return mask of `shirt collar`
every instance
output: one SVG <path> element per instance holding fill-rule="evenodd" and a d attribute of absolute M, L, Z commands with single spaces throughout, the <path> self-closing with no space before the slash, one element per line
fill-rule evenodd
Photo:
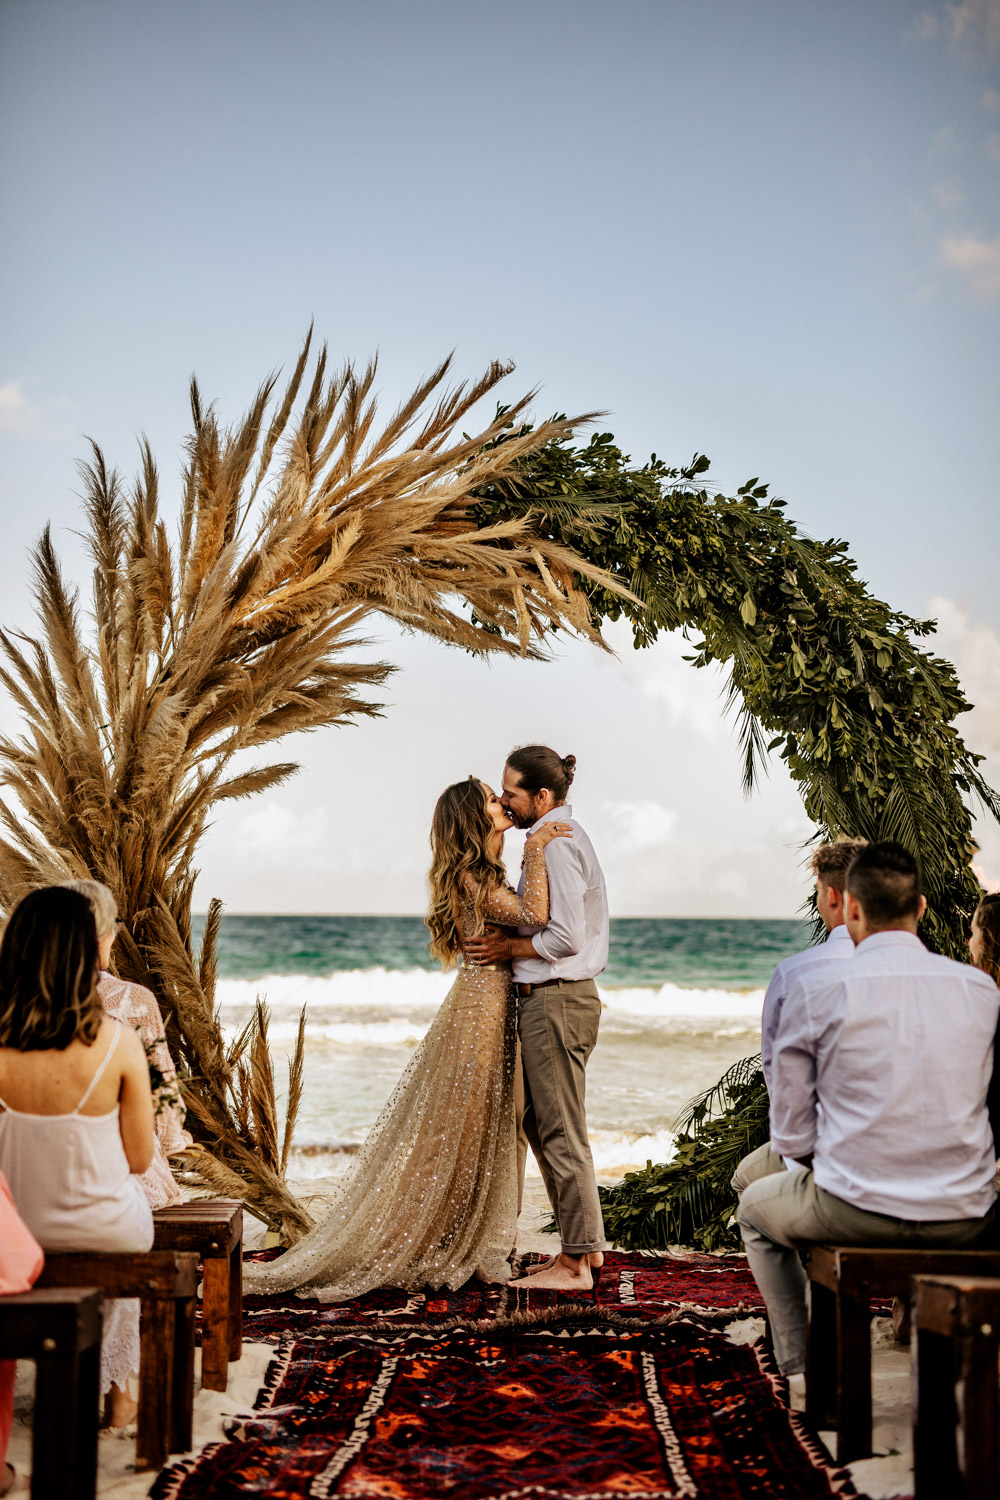
<path fill-rule="evenodd" d="M 842 923 L 829 931 L 825 941 L 828 944 L 834 944 L 841 946 L 845 944 L 850 947 L 854 947 L 848 930 L 846 924 Z"/>
<path fill-rule="evenodd" d="M 877 948 L 896 946 L 919 946 L 924 950 L 924 945 L 918 935 L 905 931 L 897 930 L 874 932 L 857 945 L 857 950 L 873 951 Z"/>
<path fill-rule="evenodd" d="M 572 806 L 568 804 L 561 804 L 551 809 L 534 823 L 528 831 L 528 834 L 534 833 L 541 825 L 549 821 L 568 819 L 572 819 Z"/>

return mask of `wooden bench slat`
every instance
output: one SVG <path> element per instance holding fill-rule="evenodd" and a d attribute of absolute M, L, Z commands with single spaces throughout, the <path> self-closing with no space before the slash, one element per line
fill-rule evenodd
<path fill-rule="evenodd" d="M 108 1297 L 170 1298 L 195 1295 L 197 1286 L 198 1256 L 193 1253 L 168 1250 L 154 1251 L 132 1254 L 116 1252 L 54 1252 L 46 1255 L 45 1264 L 37 1284 L 41 1287 L 99 1285 Z"/>
<path fill-rule="evenodd" d="M 0 1357 L 31 1359 L 37 1364 L 33 1427 L 31 1490 L 32 1500 L 50 1500 L 57 1495 L 68 1500 L 94 1500 L 96 1490 L 100 1344 L 102 1327 L 103 1292 L 95 1287 L 44 1288 L 0 1298 Z"/>
<path fill-rule="evenodd" d="M 228 1386 L 228 1363 L 239 1358 L 242 1351 L 242 1256 L 243 1204 L 237 1200 L 205 1200 L 165 1208 L 154 1213 L 155 1247 L 197 1252 L 203 1260 L 202 1311 L 202 1383 L 206 1388 L 224 1391 Z"/>
<path fill-rule="evenodd" d="M 914 1385 L 913 1422 L 915 1500 L 968 1499 L 1000 1495 L 1000 1279 L 942 1275 L 914 1279 L 912 1353 Z"/>
<path fill-rule="evenodd" d="M 870 1321 L 872 1296 L 908 1296 L 914 1275 L 1000 1275 L 1000 1249 L 923 1248 L 852 1246 L 813 1244 L 802 1247 L 802 1258 L 813 1290 L 807 1349 L 806 1410 L 814 1425 L 824 1427 L 835 1421 L 837 1433 L 837 1462 L 844 1464 L 870 1456 L 872 1430 Z"/>

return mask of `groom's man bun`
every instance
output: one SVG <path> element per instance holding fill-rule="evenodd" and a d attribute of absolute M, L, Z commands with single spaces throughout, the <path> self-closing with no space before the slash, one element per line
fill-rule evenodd
<path fill-rule="evenodd" d="M 544 789 L 549 789 L 558 804 L 565 799 L 575 774 L 576 756 L 571 754 L 561 757 L 551 748 L 540 745 L 527 745 L 516 748 L 507 758 L 507 765 L 519 776 L 521 786 L 532 795 L 536 795 Z"/>

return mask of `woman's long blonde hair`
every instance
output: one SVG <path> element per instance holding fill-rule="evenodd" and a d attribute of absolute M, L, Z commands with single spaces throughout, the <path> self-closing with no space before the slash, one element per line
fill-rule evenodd
<path fill-rule="evenodd" d="M 472 893 L 475 917 L 475 933 L 481 933 L 484 927 L 483 910 L 489 895 L 506 882 L 506 871 L 494 848 L 495 830 L 487 811 L 488 795 L 483 783 L 471 776 L 466 780 L 448 787 L 440 796 L 434 810 L 431 835 L 432 863 L 429 877 L 431 902 L 425 922 L 431 934 L 429 952 L 447 968 L 454 964 L 460 951 L 459 916 L 461 904 Z"/>

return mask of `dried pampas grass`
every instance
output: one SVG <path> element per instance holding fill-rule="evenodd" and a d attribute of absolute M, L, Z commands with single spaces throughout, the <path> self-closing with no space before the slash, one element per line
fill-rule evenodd
<path fill-rule="evenodd" d="M 161 508 L 158 470 L 145 442 L 139 474 L 128 486 L 95 445 L 83 472 L 87 543 L 93 564 L 92 620 L 83 620 L 75 592 L 66 584 L 47 529 L 33 553 L 33 586 L 40 627 L 38 639 L 0 632 L 0 679 L 24 721 L 23 737 L 0 739 L 0 903 L 5 909 L 37 884 L 92 875 L 113 889 L 125 924 L 118 950 L 119 973 L 150 986 L 160 1000 L 181 1067 L 197 1147 L 192 1163 L 212 1189 L 239 1196 L 290 1241 L 309 1226 L 310 1218 L 283 1181 L 302 1087 L 303 1024 L 291 1067 L 284 1122 L 280 1127 L 264 1007 L 258 1005 L 248 1031 L 227 1049 L 214 1001 L 220 906 L 212 903 L 197 960 L 191 946 L 191 900 L 197 850 L 211 810 L 223 800 L 251 796 L 283 782 L 297 768 L 291 763 L 244 765 L 245 753 L 265 749 L 286 735 L 380 712 L 372 697 L 392 668 L 359 658 L 361 624 L 374 613 L 471 651 L 540 655 L 547 635 L 566 628 L 596 639 L 578 577 L 624 593 L 609 577 L 535 528 L 531 515 L 478 529 L 472 512 L 477 490 L 516 482 L 519 459 L 571 433 L 574 423 L 559 420 L 521 431 L 527 397 L 470 436 L 459 426 L 509 369 L 493 363 L 480 380 L 448 389 L 446 360 L 380 428 L 373 388 L 376 368 L 329 370 L 325 348 L 312 361 L 308 337 L 284 391 L 267 379 L 236 426 L 224 428 L 191 382 L 192 432 L 187 445 L 178 537 L 171 541 Z"/>

